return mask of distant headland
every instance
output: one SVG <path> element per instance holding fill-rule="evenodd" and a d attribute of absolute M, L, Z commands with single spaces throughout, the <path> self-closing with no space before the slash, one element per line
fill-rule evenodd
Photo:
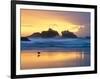
<path fill-rule="evenodd" d="M 29 41 L 28 37 L 29 38 L 34 38 L 38 37 L 43 38 L 54 38 L 58 37 L 67 38 L 77 38 L 77 34 L 76 36 L 74 33 L 67 30 L 61 32 L 61 35 L 59 35 L 59 33 L 57 31 L 50 28 L 46 31 L 42 31 L 40 34 L 40 32 L 36 32 L 32 34 L 29 36 L 25 37 L 21 37 L 21 40 L 24 41 Z"/>
<path fill-rule="evenodd" d="M 21 37 L 21 40 L 24 41 L 31 41 L 27 38 L 29 37 Z"/>

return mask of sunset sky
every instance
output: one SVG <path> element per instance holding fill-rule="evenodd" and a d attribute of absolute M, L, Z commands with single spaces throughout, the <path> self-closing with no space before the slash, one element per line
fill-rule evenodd
<path fill-rule="evenodd" d="M 48 30 L 50 28 L 51 28 L 59 32 L 60 35 L 61 33 L 61 31 L 68 30 L 72 32 L 73 32 L 80 37 L 89 36 L 90 36 L 90 13 L 88 12 L 78 12 L 64 11 L 60 11 L 46 10 L 42 10 L 26 9 L 21 9 L 21 36 L 28 36 L 35 32 L 40 32 Z"/>

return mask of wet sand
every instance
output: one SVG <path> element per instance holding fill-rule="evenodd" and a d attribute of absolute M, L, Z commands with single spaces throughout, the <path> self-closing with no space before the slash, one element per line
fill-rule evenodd
<path fill-rule="evenodd" d="M 35 69 L 39 68 L 37 69 L 42 68 L 53 68 L 68 67 L 74 67 L 85 66 L 89 66 L 90 64 L 90 54 L 85 52 L 75 51 L 71 51 L 57 52 L 58 51 L 54 52 L 53 51 L 51 52 L 49 51 L 48 53 L 47 51 L 43 52 L 44 51 L 40 52 L 32 50 L 22 50 L 21 55 L 21 59 L 20 63 L 21 61 L 21 67 L 19 68 L 24 69 Z"/>

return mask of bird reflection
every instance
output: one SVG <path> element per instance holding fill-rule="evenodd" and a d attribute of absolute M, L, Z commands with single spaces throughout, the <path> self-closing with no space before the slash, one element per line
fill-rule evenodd
<path fill-rule="evenodd" d="M 40 52 L 37 52 L 38 56 L 37 54 L 37 57 L 40 57 Z"/>

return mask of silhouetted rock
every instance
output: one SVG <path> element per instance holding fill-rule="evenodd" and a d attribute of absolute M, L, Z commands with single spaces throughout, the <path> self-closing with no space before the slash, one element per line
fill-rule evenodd
<path fill-rule="evenodd" d="M 61 34 L 62 32 L 62 37 L 69 38 L 77 38 L 77 37 L 73 32 L 67 31 L 62 31 Z"/>
<path fill-rule="evenodd" d="M 37 32 L 32 34 L 33 35 L 27 36 L 30 37 L 36 37 L 47 38 L 58 37 L 71 38 L 77 38 L 77 36 L 72 32 L 68 31 L 64 31 L 60 32 L 62 33 L 62 36 L 60 36 L 58 32 L 50 28 L 46 31 L 42 31 L 41 33 Z M 28 40 L 28 38 L 23 38 L 23 40 Z"/>
<path fill-rule="evenodd" d="M 35 33 L 34 33 L 28 37 L 41 37 L 41 33 L 37 32 Z"/>
<path fill-rule="evenodd" d="M 31 41 L 26 37 L 21 37 L 21 41 Z"/>
<path fill-rule="evenodd" d="M 56 31 L 50 28 L 49 27 L 48 31 L 42 31 L 41 33 L 41 37 L 45 37 L 46 38 L 59 36 L 59 33 Z"/>
<path fill-rule="evenodd" d="M 85 38 L 90 39 L 90 36 L 86 36 Z"/>

